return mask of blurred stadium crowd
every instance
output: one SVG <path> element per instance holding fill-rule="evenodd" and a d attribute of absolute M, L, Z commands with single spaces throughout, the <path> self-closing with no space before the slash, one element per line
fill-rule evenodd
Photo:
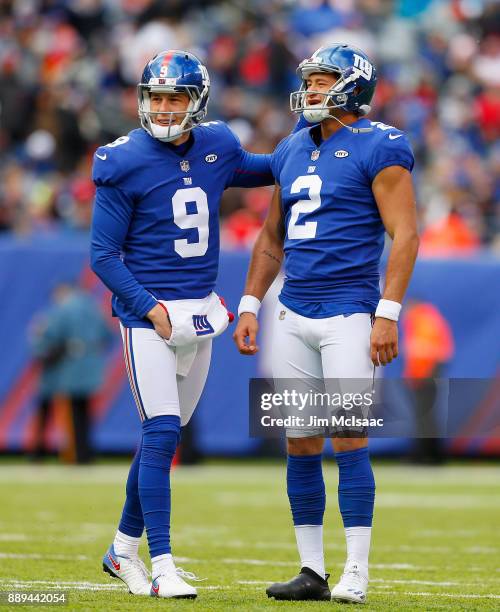
<path fill-rule="evenodd" d="M 423 237 L 421 249 L 429 254 L 472 251 L 484 247 L 500 252 L 500 4 L 495 0 L 234 0 L 230 2 L 190 0 L 0 0 L 0 231 L 27 235 L 55 232 L 88 231 L 94 190 L 89 176 L 94 148 L 138 127 L 136 86 L 145 63 L 157 52 L 168 48 L 188 48 L 206 63 L 212 80 L 209 119 L 226 119 L 248 149 L 268 153 L 292 129 L 296 119 L 288 111 L 288 93 L 297 86 L 296 64 L 322 44 L 343 41 L 360 47 L 373 57 L 380 73 L 372 118 L 400 127 L 409 134 L 416 156 L 415 178 Z M 226 193 L 223 203 L 223 243 L 226 247 L 249 246 L 259 228 L 270 198 L 269 188 L 245 193 L 237 189 Z"/>

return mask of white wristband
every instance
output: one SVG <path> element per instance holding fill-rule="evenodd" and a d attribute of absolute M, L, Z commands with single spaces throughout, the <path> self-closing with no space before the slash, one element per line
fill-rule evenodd
<path fill-rule="evenodd" d="M 384 318 L 395 321 L 399 321 L 398 320 L 402 305 L 399 303 L 391 300 L 381 299 L 378 304 L 375 314 L 375 317 L 379 317 Z"/>
<path fill-rule="evenodd" d="M 250 295 L 244 295 L 241 299 L 238 308 L 238 316 L 241 316 L 241 314 L 246 312 L 254 314 L 257 318 L 259 310 L 261 306 L 261 301 L 254 296 Z"/>

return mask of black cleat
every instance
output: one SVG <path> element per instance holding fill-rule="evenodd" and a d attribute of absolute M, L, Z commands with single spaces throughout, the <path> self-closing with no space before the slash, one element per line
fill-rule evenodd
<path fill-rule="evenodd" d="M 282 583 L 275 583 L 266 589 L 266 593 L 268 597 L 278 600 L 284 600 L 301 601 L 306 600 L 327 601 L 331 600 L 331 593 L 327 581 L 330 575 L 326 573 L 326 579 L 321 578 L 317 573 L 307 567 L 303 567 L 298 575 L 288 582 Z"/>

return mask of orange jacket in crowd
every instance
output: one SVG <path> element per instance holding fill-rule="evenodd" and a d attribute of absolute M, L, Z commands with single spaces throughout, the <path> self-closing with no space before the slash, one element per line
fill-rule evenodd
<path fill-rule="evenodd" d="M 461 216 L 455 213 L 451 213 L 446 217 L 436 222 L 427 227 L 423 232 L 421 236 L 419 252 L 420 255 L 429 255 L 434 256 L 454 254 L 470 254 L 476 251 L 480 246 L 480 241 L 478 236 L 468 226 Z"/>
<path fill-rule="evenodd" d="M 452 332 L 448 323 L 436 307 L 429 303 L 414 303 L 407 308 L 402 321 L 403 333 L 403 348 L 405 359 L 405 367 L 403 375 L 406 378 L 423 378 L 432 377 L 437 366 L 450 360 L 454 352 L 454 344 Z"/>

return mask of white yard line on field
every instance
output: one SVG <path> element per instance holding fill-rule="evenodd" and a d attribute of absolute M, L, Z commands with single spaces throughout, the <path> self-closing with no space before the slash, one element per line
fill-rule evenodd
<path fill-rule="evenodd" d="M 40 553 L 10 553 L 0 552 L 0 559 L 17 559 L 66 561 L 77 560 L 85 561 L 94 559 L 86 555 L 38 554 Z M 242 565 L 265 566 L 269 565 L 287 567 L 296 567 L 297 563 L 293 561 L 281 561 L 277 560 L 221 558 L 218 563 L 233 565 Z M 419 566 L 403 563 L 395 563 L 391 564 L 371 564 L 370 569 L 382 569 L 412 571 L 429 571 L 437 568 L 434 566 Z M 208 563 L 213 564 L 213 559 L 197 559 L 188 557 L 176 556 L 175 559 L 177 563 L 207 564 Z M 338 567 L 343 567 L 344 563 L 338 563 L 332 564 Z"/>
<path fill-rule="evenodd" d="M 53 581 L 37 580 L 33 581 L 15 580 L 4 580 L 0 579 L 0 589 L 16 589 L 45 588 L 49 590 L 73 590 L 106 591 L 126 591 L 126 586 L 121 583 L 117 584 L 109 583 L 100 583 L 69 581 Z M 209 585 L 207 586 L 197 586 L 196 589 L 209 590 L 228 590 L 234 587 L 230 585 Z"/>
<path fill-rule="evenodd" d="M 431 597 L 443 597 L 447 598 L 460 599 L 464 598 L 469 599 L 500 599 L 500 595 L 491 593 L 485 594 L 463 593 L 458 594 L 454 593 L 428 592 L 395 591 L 384 590 L 381 594 L 386 595 L 388 594 L 401 596 L 403 595 L 408 596 Z"/>
<path fill-rule="evenodd" d="M 197 590 L 201 590 L 199 589 L 206 590 L 230 590 L 234 587 L 231 585 L 217 585 L 205 586 L 195 585 Z"/>
<path fill-rule="evenodd" d="M 472 496 L 454 492 L 432 493 L 427 491 L 423 493 L 408 493 L 404 494 L 378 491 L 376 498 L 376 507 L 381 508 L 416 508 L 420 510 L 430 510 L 496 508 L 500 505 L 500 495 L 476 494 Z M 285 497 L 268 491 L 262 492 L 244 492 L 236 490 L 233 491 L 224 491 L 213 495 L 213 502 L 224 507 L 277 508 L 285 505 Z"/>
<path fill-rule="evenodd" d="M 485 554 L 489 555 L 500 554 L 500 548 L 489 546 L 466 546 L 462 545 L 450 546 L 440 546 L 412 545 L 408 544 L 394 545 L 377 544 L 373 547 L 378 551 L 391 552 L 434 553 L 449 554 Z M 223 546 L 227 548 L 243 549 L 288 550 L 296 550 L 296 542 L 246 542 L 236 539 L 231 540 L 224 540 Z M 345 551 L 345 542 L 326 542 L 324 545 L 325 550 L 341 551 Z M 177 537 L 177 541 L 181 541 L 184 538 L 192 539 L 189 535 L 189 530 L 185 529 L 181 537 Z M 414 569 L 411 565 L 407 569 Z"/>
<path fill-rule="evenodd" d="M 477 583 L 464 582 L 440 581 L 407 580 L 376 579 L 370 579 L 370 585 L 377 583 L 376 589 L 383 589 L 390 588 L 390 586 L 382 586 L 382 584 L 395 584 L 412 585 L 416 584 L 432 586 L 457 586 L 461 587 L 466 586 L 477 586 Z M 265 585 L 272 584 L 273 581 L 266 581 L 250 580 L 246 581 L 242 580 L 243 581 L 237 581 L 237 584 L 248 585 Z M 493 580 L 486 580 L 486 582 L 497 582 L 495 579 Z"/>
<path fill-rule="evenodd" d="M 484 546 L 446 546 L 425 546 L 404 544 L 406 545 L 389 546 L 387 545 L 376 545 L 375 548 L 380 551 L 388 552 L 392 552 L 396 551 L 414 553 L 441 553 L 446 554 L 451 553 L 456 555 L 457 553 L 474 554 L 496 554 L 500 552 L 499 548 Z"/>
<path fill-rule="evenodd" d="M 427 491 L 420 493 L 392 493 L 380 491 L 382 492 L 377 492 L 376 501 L 377 508 L 417 508 L 420 510 L 430 509 L 434 510 L 457 509 L 490 508 L 497 508 L 500 503 L 500 495 L 495 495 L 483 494 L 465 495 L 461 493 L 452 493 L 448 492 L 436 493 L 431 493 Z"/>
<path fill-rule="evenodd" d="M 48 590 L 71 590 L 94 591 L 117 591 L 126 592 L 126 587 L 120 584 L 116 585 L 107 583 L 75 582 L 65 581 L 60 582 L 39 580 L 37 581 L 24 581 L 0 580 L 0 587 L 4 589 L 38 588 L 42 587 Z M 384 589 L 382 594 L 413 596 L 422 597 L 440 597 L 456 599 L 500 599 L 500 595 L 492 593 L 485 594 L 465 593 L 458 594 L 454 593 L 398 591 L 389 591 Z M 249 582 L 239 581 L 232 585 L 214 585 L 197 587 L 198 589 L 215 591 L 232 589 L 237 585 L 243 585 L 254 586 L 256 590 L 261 590 L 258 582 Z"/>
<path fill-rule="evenodd" d="M 251 559 L 245 558 L 241 559 L 227 558 L 222 558 L 220 561 L 225 564 L 235 565 L 242 564 L 246 565 L 263 566 L 270 565 L 274 566 L 291 567 L 297 567 L 297 561 L 281 561 L 273 560 Z"/>
<path fill-rule="evenodd" d="M 37 580 L 33 581 L 17 580 L 0 580 L 0 588 L 5 589 L 19 589 L 23 588 L 28 589 L 39 588 L 43 587 L 49 590 L 79 590 L 100 591 L 121 591 L 127 588 L 123 584 L 83 582 L 69 581 L 51 581 Z"/>
<path fill-rule="evenodd" d="M 385 579 L 379 578 L 377 579 L 371 579 L 370 584 L 376 583 L 391 584 L 401 584 L 410 585 L 417 584 L 421 585 L 444 586 L 477 586 L 477 582 L 446 581 L 439 581 L 423 580 L 409 579 L 405 580 L 397 579 Z M 495 583 L 498 582 L 498 579 L 495 578 L 491 579 L 482 579 L 481 582 L 491 583 L 491 582 Z"/>
<path fill-rule="evenodd" d="M 447 555 L 451 554 L 484 555 L 500 555 L 500 548 L 491 546 L 433 546 L 402 544 L 393 546 L 382 544 L 375 545 L 376 551 L 394 553 L 430 553 Z M 54 543 L 75 544 L 87 543 L 89 539 L 89 534 L 95 531 L 87 526 L 83 533 L 67 535 L 59 534 L 42 535 L 39 531 L 35 533 L 0 533 L 0 542 L 44 542 L 48 540 Z M 250 549 L 296 550 L 296 543 L 261 542 L 247 543 L 237 540 L 224 541 L 224 547 L 238 549 Z M 325 550 L 340 551 L 345 551 L 345 543 L 326 542 L 324 546 Z M 112 528 L 107 526 L 94 530 L 112 533 Z M 187 538 L 185 533 L 177 540 L 182 542 L 183 538 Z M 414 569 L 411 565 L 407 569 Z M 406 564 L 395 564 L 401 566 Z"/>
<path fill-rule="evenodd" d="M 462 538 L 476 537 L 481 534 L 486 534 L 489 532 L 485 529 L 481 530 L 477 529 L 417 529 L 411 532 L 413 536 L 429 538 L 445 537 Z"/>
<path fill-rule="evenodd" d="M 73 466 L 48 465 L 42 466 L 10 464 L 0 471 L 0 482 L 17 485 L 32 484 L 39 486 L 53 484 L 66 486 L 95 485 L 111 485 L 121 488 L 128 474 L 129 463 L 115 465 Z M 380 491 L 411 482 L 414 487 L 427 487 L 430 480 L 435 488 L 444 485 L 462 485 L 466 481 L 468 489 L 497 485 L 500 474 L 499 468 L 491 465 L 474 465 L 466 466 L 458 465 L 444 466 L 438 469 L 412 466 L 384 465 L 375 465 L 377 483 Z M 277 482 L 283 482 L 285 475 L 285 464 L 273 465 L 245 464 L 240 462 L 233 464 L 205 464 L 198 466 L 179 466 L 172 474 L 177 486 L 191 486 L 198 483 L 205 486 L 215 482 L 220 486 L 221 483 L 229 483 L 238 486 L 243 482 L 247 486 L 254 483 L 263 488 L 274 490 Z M 330 460 L 326 462 L 325 473 L 329 484 L 336 485 L 336 468 Z M 440 500 L 449 494 L 445 492 L 439 494 Z"/>
<path fill-rule="evenodd" d="M 385 569 L 398 570 L 421 571 L 426 571 L 430 570 L 439 569 L 435 566 L 428 565 L 424 566 L 420 566 L 406 563 L 401 563 L 383 564 L 385 563 L 375 564 L 370 564 L 370 569 Z M 339 563 L 338 565 L 342 566 L 343 564 Z"/>
<path fill-rule="evenodd" d="M 0 561 L 3 559 L 10 559 L 42 561 L 89 561 L 94 560 L 98 562 L 99 558 L 86 555 L 78 554 L 72 555 L 56 554 L 0 552 Z M 271 566 L 284 567 L 298 567 L 296 561 L 282 561 L 274 559 L 234 558 L 219 558 L 216 563 L 227 565 Z M 370 565 L 370 569 L 375 570 L 382 570 L 426 572 L 438 569 L 445 569 L 452 570 L 453 566 L 445 566 L 417 565 L 406 563 L 374 563 Z M 214 564 L 213 559 L 202 559 L 179 556 L 175 556 L 176 563 L 191 564 Z M 376 579 L 371 582 L 384 582 L 446 585 L 456 584 L 451 582 L 414 581 L 396 580 L 388 580 Z M 483 572 L 485 568 L 477 567 L 468 567 L 467 572 Z M 343 562 L 331 563 L 330 566 L 341 567 L 345 566 Z M 497 578 L 486 580 L 489 581 L 498 582 Z M 465 585 L 469 583 L 463 583 L 455 583 Z M 500 572 L 498 568 L 495 572 Z"/>
<path fill-rule="evenodd" d="M 271 565 L 276 566 L 293 567 L 297 567 L 297 562 L 289 561 L 266 560 L 258 559 L 245 559 L 225 558 L 217 559 L 217 563 L 232 565 L 245 565 L 264 566 Z M 175 561 L 178 563 L 183 563 L 204 564 L 208 563 L 214 565 L 214 559 L 198 559 L 187 557 L 181 557 L 175 556 Z"/>
<path fill-rule="evenodd" d="M 84 561 L 91 560 L 94 558 L 87 555 L 40 554 L 38 553 L 12 553 L 0 552 L 0 559 L 17 559 L 66 561 L 79 560 Z M 288 561 L 253 559 L 220 558 L 217 563 L 233 565 L 253 565 L 260 566 L 271 565 L 288 567 L 297 566 L 297 562 Z M 403 563 L 394 563 L 392 564 L 371 564 L 370 569 L 377 569 L 406 570 L 417 571 L 426 571 L 436 569 L 436 566 L 419 566 Z M 208 563 L 213 564 L 213 559 L 197 559 L 188 557 L 176 556 L 175 559 L 177 563 L 183 563 L 204 564 Z M 345 563 L 336 563 L 334 566 L 343 567 Z M 98 561 L 97 556 L 94 560 Z"/>
<path fill-rule="evenodd" d="M 19 559 L 42 560 L 70 561 L 79 560 L 88 560 L 92 558 L 85 555 L 73 555 L 51 554 L 27 553 L 8 553 L 0 552 L 0 559 Z"/>
<path fill-rule="evenodd" d="M 432 552 L 440 552 L 445 554 L 453 552 L 481 552 L 481 547 L 475 547 L 473 551 L 470 547 L 430 546 L 398 545 L 397 546 L 377 545 L 376 549 L 381 551 L 390 552 L 400 551 L 405 552 L 421 552 L 425 553 Z M 239 540 L 224 541 L 224 547 L 233 548 L 259 549 L 296 550 L 296 543 L 278 542 L 253 542 L 249 543 Z M 327 542 L 323 545 L 326 550 L 345 551 L 345 543 L 337 543 Z M 482 552 L 492 553 L 497 551 L 488 547 L 488 550 L 484 549 Z M 409 566 L 410 570 L 413 567 Z"/>
<path fill-rule="evenodd" d="M 431 571 L 439 569 L 444 570 L 452 570 L 456 568 L 449 565 L 445 566 L 441 565 L 440 566 L 426 565 L 424 566 L 405 563 L 374 563 L 370 565 L 370 569 L 381 570 L 412 571 L 418 571 L 422 572 Z M 242 565 L 265 566 L 269 565 L 285 567 L 298 567 L 298 561 L 288 561 L 270 560 L 247 558 L 219 558 L 216 563 L 234 565 Z M 186 557 L 175 556 L 176 563 L 209 564 L 214 564 L 214 559 L 201 559 Z M 473 572 L 484 572 L 484 568 L 478 567 L 468 567 L 466 571 Z M 344 562 L 330 564 L 337 567 L 344 567 Z M 494 581 L 498 580 L 495 577 Z"/>
<path fill-rule="evenodd" d="M 298 561 L 288 561 L 270 560 L 247 558 L 219 558 L 216 563 L 235 565 L 242 565 L 265 566 L 269 565 L 285 567 L 298 567 Z M 453 570 L 453 566 L 441 566 L 426 565 L 424 566 L 405 563 L 390 563 L 386 564 L 382 563 L 376 564 L 377 563 L 370 564 L 370 569 L 381 570 L 412 571 L 418 571 L 422 572 L 431 571 L 438 569 Z M 207 564 L 207 563 L 214 564 L 213 559 L 199 559 L 188 557 L 177 557 L 176 555 L 175 560 L 180 563 Z M 478 567 L 469 567 L 466 571 L 480 572 L 484 571 L 484 568 Z M 330 564 L 337 567 L 344 567 L 344 562 Z"/>

